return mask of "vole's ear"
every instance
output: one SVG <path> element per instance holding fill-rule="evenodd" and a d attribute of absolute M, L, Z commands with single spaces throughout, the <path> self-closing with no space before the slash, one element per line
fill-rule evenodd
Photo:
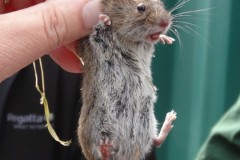
<path fill-rule="evenodd" d="M 111 24 L 111 22 L 110 17 L 104 14 L 100 14 L 99 16 L 99 20 L 106 26 L 110 26 Z"/>

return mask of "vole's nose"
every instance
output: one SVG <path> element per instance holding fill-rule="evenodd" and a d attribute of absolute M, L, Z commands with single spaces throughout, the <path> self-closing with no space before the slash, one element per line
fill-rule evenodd
<path fill-rule="evenodd" d="M 169 26 L 170 21 L 167 19 L 162 19 L 160 22 L 160 26 L 161 28 L 165 28 Z"/>

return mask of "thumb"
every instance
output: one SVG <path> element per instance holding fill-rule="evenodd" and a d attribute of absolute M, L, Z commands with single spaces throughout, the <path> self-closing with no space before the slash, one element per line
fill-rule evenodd
<path fill-rule="evenodd" d="M 72 36 L 76 36 L 76 39 L 73 39 L 73 41 L 78 39 L 87 35 L 91 32 L 93 27 L 99 20 L 98 15 L 99 17 L 100 9 L 100 4 L 99 0 L 90 0 L 85 2 L 81 1 L 86 4 L 84 4 L 80 14 L 81 14 L 80 19 L 78 16 L 76 21 L 72 19 L 70 20 L 70 24 L 73 22 L 72 26 L 66 28 L 71 28 L 71 32 L 73 32 Z M 55 50 L 50 53 L 51 58 L 60 66 L 65 70 L 70 72 L 77 73 L 82 72 L 82 65 L 78 58 L 71 50 L 75 50 L 76 47 L 72 45 L 70 50 L 69 49 L 69 44 L 68 47 L 61 47 Z M 69 41 L 65 41 L 63 42 L 65 45 L 72 41 L 71 40 Z M 78 23 L 79 19 L 80 21 L 80 26 L 75 24 L 73 23 Z M 75 32 L 73 28 L 80 30 Z M 81 35 L 79 35 L 75 33 L 79 33 Z"/>
<path fill-rule="evenodd" d="M 85 28 L 91 30 L 94 25 L 99 21 L 99 16 L 101 8 L 100 5 L 100 1 L 98 0 L 91 0 L 84 6 L 82 15 Z"/>
<path fill-rule="evenodd" d="M 69 1 L 63 0 L 55 1 L 49 0 L 48 2 L 52 3 L 59 8 L 61 13 L 60 15 L 60 19 L 61 19 L 64 19 L 62 27 L 64 25 L 66 30 L 64 32 L 60 31 L 58 32 L 63 35 L 63 40 L 62 45 L 64 45 L 70 43 L 79 39 L 91 33 L 93 27 L 98 21 L 98 17 L 101 10 L 101 8 L 99 0 L 80 0 L 82 1 L 77 0 L 73 0 Z M 61 14 L 62 15 L 64 16 L 61 18 Z"/>

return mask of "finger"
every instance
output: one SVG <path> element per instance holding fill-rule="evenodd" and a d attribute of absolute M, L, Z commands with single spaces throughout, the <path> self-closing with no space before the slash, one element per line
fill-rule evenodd
<path fill-rule="evenodd" d="M 167 43 L 168 44 L 172 44 L 172 40 L 167 37 L 166 39 L 165 37 L 165 39 Z"/>
<path fill-rule="evenodd" d="M 82 66 L 81 62 L 77 56 L 70 50 L 65 47 L 61 47 L 53 51 L 50 55 L 50 56 L 60 67 L 69 72 L 76 73 L 80 73 L 82 72 L 83 64 Z"/>
<path fill-rule="evenodd" d="M 87 3 L 83 9 L 83 16 L 84 26 L 88 29 L 92 29 L 92 28 L 96 23 L 97 22 L 99 21 L 99 15 L 101 7 L 100 6 L 100 1 L 98 0 L 92 0 Z"/>
<path fill-rule="evenodd" d="M 59 33 L 58 37 L 60 37 L 63 41 L 58 45 L 65 45 L 77 40 L 88 35 L 92 32 L 93 26 L 99 22 L 98 16 L 100 12 L 101 8 L 100 10 L 101 5 L 99 1 L 100 0 L 89 0 L 91 1 L 83 0 L 77 1 L 73 3 L 57 3 L 57 1 L 52 0 L 54 1 L 48 1 L 46 4 L 51 7 L 51 6 L 55 6 L 56 9 L 57 7 L 57 12 L 55 11 L 57 14 L 55 14 L 58 20 L 57 26 L 55 28 L 61 30 L 55 32 Z M 46 18 L 49 18 L 48 14 L 46 14 Z M 65 28 L 61 27 L 65 26 Z"/>
<path fill-rule="evenodd" d="M 160 37 L 159 38 L 160 43 L 165 44 L 165 42 L 164 38 Z"/>

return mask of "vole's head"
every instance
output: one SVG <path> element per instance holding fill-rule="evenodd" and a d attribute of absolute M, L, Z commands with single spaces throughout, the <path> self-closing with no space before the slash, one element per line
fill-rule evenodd
<path fill-rule="evenodd" d="M 102 0 L 103 6 L 103 13 L 109 16 L 111 20 L 113 29 L 121 36 L 135 42 L 140 42 L 144 41 L 146 42 L 153 43 L 157 42 L 160 34 L 165 34 L 171 26 L 172 15 L 165 9 L 163 2 L 159 0 Z"/>

